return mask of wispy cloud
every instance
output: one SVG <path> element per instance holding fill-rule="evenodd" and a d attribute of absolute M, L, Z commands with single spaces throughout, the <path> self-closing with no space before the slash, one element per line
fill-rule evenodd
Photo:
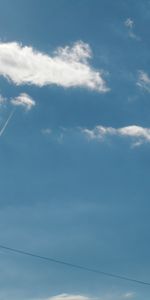
<path fill-rule="evenodd" d="M 11 100 L 11 103 L 15 106 L 21 106 L 25 108 L 26 110 L 30 110 L 31 108 L 35 106 L 35 102 L 29 95 L 25 93 L 21 93 L 19 96 Z"/>
<path fill-rule="evenodd" d="M 138 86 L 143 89 L 147 91 L 148 92 L 150 92 L 150 79 L 149 75 L 145 72 L 143 71 L 139 71 L 137 83 Z"/>
<path fill-rule="evenodd" d="M 131 18 L 127 18 L 124 23 L 127 28 L 133 29 L 134 25 L 134 22 Z"/>
<path fill-rule="evenodd" d="M 140 37 L 136 35 L 134 31 L 135 25 L 134 21 L 132 20 L 134 19 L 128 18 L 127 18 L 124 23 L 125 26 L 128 30 L 128 35 L 129 37 L 138 41 L 140 41 Z"/>
<path fill-rule="evenodd" d="M 14 110 L 12 111 L 11 112 L 8 117 L 4 124 L 0 130 L 0 138 L 4 133 L 4 132 L 10 121 L 14 114 Z"/>
<path fill-rule="evenodd" d="M 30 110 L 34 105 L 35 107 L 35 101 L 27 94 L 23 93 L 18 96 L 18 97 L 11 99 L 11 104 L 16 107 L 17 106 L 21 106 L 25 108 L 26 110 Z M 11 112 L 6 120 L 0 129 L 0 138 L 3 135 L 8 125 L 14 114 L 16 108 L 14 108 Z M 0 106 L 4 104 L 4 103 L 8 104 L 9 102 L 7 98 L 4 98 L 1 94 L 0 97 Z M 6 106 L 7 108 L 7 105 Z"/>
<path fill-rule="evenodd" d="M 135 293 L 133 292 L 127 292 L 123 294 L 122 294 L 119 292 L 115 292 L 111 293 L 108 293 L 96 298 L 94 297 L 82 295 L 76 294 L 77 295 L 71 294 L 62 294 L 47 298 L 41 299 L 37 299 L 40 300 L 116 300 L 133 299 L 135 297 Z"/>
<path fill-rule="evenodd" d="M 72 129 L 68 130 L 70 129 L 62 128 L 56 129 L 55 131 L 50 128 L 44 128 L 46 129 L 42 129 L 41 132 L 44 136 L 50 137 L 55 141 L 60 144 L 62 144 L 64 140 L 65 134 L 66 132 L 66 134 L 71 130 L 72 132 Z"/>
<path fill-rule="evenodd" d="M 147 128 L 135 125 L 132 125 L 118 128 L 101 126 L 102 125 L 98 125 L 91 129 L 89 128 L 78 127 L 72 128 L 58 128 L 57 130 L 53 131 L 51 129 L 47 129 L 41 130 L 41 133 L 48 136 L 54 140 L 55 141 L 59 142 L 63 142 L 67 139 L 73 136 L 78 137 L 82 135 L 83 136 L 89 141 L 93 141 L 95 140 L 101 142 L 105 142 L 106 140 L 118 137 L 126 139 L 128 138 L 131 142 L 132 147 L 137 147 L 143 144 L 144 143 L 150 143 L 150 128 Z"/>
<path fill-rule="evenodd" d="M 93 299 L 86 296 L 80 295 L 76 294 L 78 295 L 64 294 L 59 294 L 61 295 L 54 296 L 47 299 L 45 300 L 91 300 Z"/>
<path fill-rule="evenodd" d="M 51 135 L 52 133 L 52 129 L 50 128 L 44 128 L 46 129 L 42 129 L 41 132 L 42 134 L 47 135 Z"/>
<path fill-rule="evenodd" d="M 47 85 L 53 85 L 53 84 L 67 88 L 72 87 L 83 87 L 100 92 L 106 92 L 109 90 L 103 77 L 103 73 L 92 68 L 89 62 L 92 56 L 92 52 L 89 45 L 80 41 L 75 43 L 72 47 L 68 46 L 61 48 L 56 49 L 56 50 L 52 56 L 36 51 L 32 47 L 24 46 L 16 42 L 6 43 L 0 43 L 0 75 L 3 76 L 18 85 L 27 84 L 31 84 L 36 85 L 40 87 Z"/>
<path fill-rule="evenodd" d="M 138 146 L 145 142 L 150 142 L 150 128 L 145 128 L 140 126 L 134 125 L 124 127 L 120 128 L 106 127 L 98 125 L 92 129 L 86 129 L 88 128 L 81 129 L 81 132 L 90 140 L 101 140 L 101 141 L 107 136 L 114 136 L 127 137 L 132 139 L 133 145 L 134 146 Z"/>
<path fill-rule="evenodd" d="M 124 294 L 123 293 L 123 298 L 126 299 L 133 299 L 135 297 L 135 293 L 133 292 L 128 292 Z"/>
<path fill-rule="evenodd" d="M 0 106 L 4 105 L 6 102 L 6 98 L 4 98 L 0 93 Z"/>

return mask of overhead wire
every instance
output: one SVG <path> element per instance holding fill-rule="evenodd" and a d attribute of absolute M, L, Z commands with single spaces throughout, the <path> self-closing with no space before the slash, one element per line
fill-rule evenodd
<path fill-rule="evenodd" d="M 148 282 L 140 280 L 126 276 L 119 275 L 112 273 L 101 271 L 101 270 L 88 267 L 72 263 L 70 263 L 66 261 L 40 255 L 30 252 L 22 250 L 15 248 L 10 247 L 0 244 L 0 248 L 4 250 L 18 254 L 33 257 L 42 260 L 48 261 L 54 263 L 61 264 L 59 265 L 64 265 L 68 267 L 79 269 L 85 271 L 91 272 L 92 273 L 96 273 L 100 275 L 104 275 L 105 276 L 114 278 L 131 282 L 136 283 L 141 285 L 145 285 L 150 286 L 150 282 Z"/>

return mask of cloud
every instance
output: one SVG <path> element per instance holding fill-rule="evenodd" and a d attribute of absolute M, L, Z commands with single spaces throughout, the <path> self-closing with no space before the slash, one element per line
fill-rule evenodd
<path fill-rule="evenodd" d="M 128 292 L 124 294 L 123 297 L 123 298 L 128 299 L 133 299 L 135 297 L 135 293 L 133 292 Z"/>
<path fill-rule="evenodd" d="M 26 110 L 30 110 L 34 105 L 35 107 L 35 102 L 29 95 L 25 93 L 21 93 L 18 97 L 11 99 L 11 101 L 10 101 L 13 106 L 21 106 L 25 108 Z M 15 108 L 13 108 L 13 109 L 10 113 L 7 118 L 4 122 L 0 128 L 0 138 L 3 135 L 7 127 L 13 116 L 15 112 Z M 8 99 L 3 97 L 4 96 L 0 95 L 0 107 L 8 103 Z"/>
<path fill-rule="evenodd" d="M 92 300 L 96 299 L 103 300 L 110 300 L 131 299 L 135 297 L 135 293 L 131 292 L 127 292 L 123 294 L 117 292 L 115 293 L 108 293 L 100 297 L 97 297 L 95 298 L 83 295 L 78 295 L 80 294 L 75 295 L 69 294 L 62 294 L 44 299 L 37 299 L 40 300 Z"/>
<path fill-rule="evenodd" d="M 106 92 L 109 90 L 103 77 L 103 73 L 92 68 L 89 63 L 89 60 L 92 56 L 92 52 L 90 46 L 82 41 L 77 41 L 79 42 L 74 43 L 72 47 L 68 46 L 63 48 L 59 48 L 54 52 L 53 56 L 51 56 L 35 50 L 31 47 L 27 46 L 23 46 L 16 42 L 4 43 L 0 43 L 0 75 L 3 76 L 17 85 L 21 85 L 26 84 L 35 85 L 41 87 L 47 85 L 53 85 L 53 84 L 67 88 L 72 87 L 82 87 L 86 88 L 100 92 Z"/>
<path fill-rule="evenodd" d="M 59 294 L 61 295 L 56 295 L 58 296 L 51 297 L 45 300 L 92 300 L 92 299 L 86 296 L 81 295 L 77 295 L 63 294 Z"/>
<path fill-rule="evenodd" d="M 6 100 L 0 93 L 0 106 L 3 105 L 6 101 Z"/>
<path fill-rule="evenodd" d="M 0 137 L 3 135 L 8 125 L 14 114 L 14 109 L 9 115 L 2 127 L 1 129 L 0 127 Z"/>
<path fill-rule="evenodd" d="M 139 146 L 140 145 L 144 142 L 150 142 L 150 128 L 145 128 L 140 126 L 134 125 L 124 127 L 120 128 L 106 127 L 99 125 L 92 129 L 86 129 L 88 128 L 81 129 L 82 133 L 86 135 L 86 138 L 87 136 L 89 140 L 95 140 L 93 139 L 100 140 L 104 139 L 104 137 L 109 136 L 116 136 L 132 138 L 134 141 L 133 145 L 135 146 Z"/>
<path fill-rule="evenodd" d="M 25 108 L 26 110 L 30 110 L 34 105 L 35 107 L 35 102 L 29 95 L 25 93 L 21 93 L 19 96 L 11 100 L 11 103 L 15 106 L 21 106 Z"/>
<path fill-rule="evenodd" d="M 134 22 L 131 18 L 127 18 L 124 23 L 126 27 L 130 28 L 131 30 L 134 26 Z"/>
<path fill-rule="evenodd" d="M 1 109 L 6 108 L 7 102 L 7 98 L 6 98 L 2 95 L 0 93 L 0 110 L 3 110 Z"/>
<path fill-rule="evenodd" d="M 134 31 L 135 24 L 133 20 L 134 19 L 128 18 L 127 18 L 124 23 L 125 26 L 128 30 L 128 35 L 129 37 L 138 41 L 140 41 L 140 37 L 135 34 Z"/>
<path fill-rule="evenodd" d="M 42 134 L 47 135 L 51 135 L 52 133 L 52 129 L 50 128 L 44 128 L 46 129 L 42 129 L 41 132 Z"/>
<path fill-rule="evenodd" d="M 50 137 L 55 141 L 57 141 L 57 143 L 62 144 L 64 141 L 65 133 L 69 133 L 70 129 L 72 132 L 72 129 L 61 128 L 57 129 L 54 131 L 50 128 L 44 128 L 46 129 L 42 129 L 41 132 L 44 136 Z"/>
<path fill-rule="evenodd" d="M 99 125 L 98 125 L 93 128 L 92 129 L 80 127 L 69 128 L 59 128 L 58 130 L 54 131 L 48 128 L 46 129 L 41 130 L 41 134 L 49 136 L 58 142 L 62 143 L 65 139 L 65 137 L 69 138 L 73 135 L 77 136 L 82 135 L 83 137 L 84 135 L 87 140 L 92 141 L 96 140 L 102 142 L 106 141 L 106 139 L 114 137 L 118 137 L 123 139 L 127 138 L 131 140 L 132 147 L 136 147 L 141 145 L 144 143 L 150 143 L 150 128 L 143 127 L 135 125 L 132 125 L 118 128 L 110 127 L 106 127 Z"/>
<path fill-rule="evenodd" d="M 148 92 L 150 92 L 150 78 L 147 73 L 143 71 L 139 71 L 138 79 L 137 84 L 139 87 L 147 91 Z"/>

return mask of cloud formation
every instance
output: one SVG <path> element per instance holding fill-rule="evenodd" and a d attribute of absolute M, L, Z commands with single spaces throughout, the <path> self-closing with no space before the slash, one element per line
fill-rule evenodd
<path fill-rule="evenodd" d="M 35 102 L 29 95 L 25 93 L 21 93 L 19 96 L 11 100 L 11 103 L 15 106 L 21 106 L 25 108 L 26 110 L 30 110 L 34 105 L 35 107 Z"/>
<path fill-rule="evenodd" d="M 47 135 L 51 135 L 52 133 L 52 129 L 50 128 L 44 128 L 46 129 L 42 129 L 41 132 L 42 134 Z"/>
<path fill-rule="evenodd" d="M 139 87 L 147 91 L 148 92 L 150 92 L 150 78 L 147 73 L 143 71 L 139 71 L 138 79 L 137 84 Z"/>
<path fill-rule="evenodd" d="M 134 142 L 133 144 L 134 146 L 138 146 L 142 144 L 144 142 L 150 142 L 150 128 L 145 128 L 140 126 L 134 125 L 124 127 L 120 128 L 106 127 L 99 125 L 92 129 L 89 129 L 85 128 L 81 130 L 88 138 L 90 140 L 95 140 L 93 139 L 102 140 L 104 137 L 109 136 L 116 136 L 132 138 Z"/>
<path fill-rule="evenodd" d="M 13 106 L 21 106 L 27 110 L 27 111 L 31 109 L 34 105 L 35 107 L 35 102 L 29 95 L 25 93 L 21 93 L 18 97 L 11 99 L 11 101 L 10 101 Z M 8 116 L 4 123 L 0 128 L 0 138 L 3 135 L 7 127 L 13 116 L 15 112 L 15 108 L 13 108 L 13 109 Z M 1 107 L 4 103 L 8 103 L 8 99 L 4 98 L 1 94 L 0 96 L 0 105 Z"/>
<path fill-rule="evenodd" d="M 124 294 L 123 297 L 123 298 L 128 299 L 133 299 L 135 297 L 135 293 L 133 292 L 128 292 Z"/>
<path fill-rule="evenodd" d="M 133 292 L 127 292 L 123 294 L 119 293 L 108 293 L 102 296 L 97 298 L 97 297 L 95 298 L 83 295 L 78 295 L 80 294 L 75 295 L 69 294 L 62 294 L 54 296 L 49 298 L 43 299 L 37 299 L 40 300 L 90 300 L 94 299 L 104 300 L 114 300 L 133 299 L 135 297 L 135 293 Z"/>
<path fill-rule="evenodd" d="M 130 18 L 127 18 L 124 23 L 126 27 L 130 28 L 131 29 L 132 29 L 134 25 L 134 21 Z"/>
<path fill-rule="evenodd" d="M 92 299 L 86 296 L 80 295 L 63 294 L 59 294 L 61 295 L 54 296 L 47 299 L 45 300 L 92 300 Z"/>
<path fill-rule="evenodd" d="M 125 26 L 128 30 L 128 35 L 129 37 L 138 41 L 140 41 L 140 39 L 134 32 L 135 23 L 134 23 L 133 19 L 129 18 L 127 18 L 124 23 Z"/>
<path fill-rule="evenodd" d="M 35 85 L 41 87 L 47 85 L 53 85 L 53 84 L 67 88 L 72 87 L 82 87 L 86 88 L 100 92 L 106 92 L 109 90 L 104 79 L 103 80 L 102 72 L 96 70 L 89 65 L 89 60 L 92 56 L 92 52 L 89 45 L 80 41 L 75 43 L 72 47 L 68 46 L 62 48 L 58 48 L 55 52 L 53 56 L 51 56 L 35 50 L 31 47 L 27 46 L 23 46 L 17 42 L 5 43 L 0 43 L 0 75 L 3 76 L 17 85 L 28 84 Z"/>

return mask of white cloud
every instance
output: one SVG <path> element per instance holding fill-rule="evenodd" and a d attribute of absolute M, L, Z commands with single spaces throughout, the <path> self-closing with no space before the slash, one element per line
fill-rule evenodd
<path fill-rule="evenodd" d="M 47 298 L 41 299 L 37 299 L 40 300 L 92 300 L 96 299 L 103 300 L 116 300 L 131 299 L 135 297 L 135 293 L 133 292 L 127 292 L 123 294 L 116 292 L 117 293 L 112 292 L 114 293 L 108 293 L 96 298 L 91 297 L 83 295 L 78 295 L 80 294 L 75 295 L 69 294 L 62 294 Z"/>
<path fill-rule="evenodd" d="M 138 41 L 140 41 L 141 40 L 139 36 L 137 36 L 134 32 L 135 23 L 134 22 L 131 18 L 127 18 L 124 23 L 124 24 L 128 30 L 128 35 L 129 37 Z"/>
<path fill-rule="evenodd" d="M 133 292 L 128 292 L 124 294 L 123 297 L 123 298 L 128 299 L 133 299 L 135 297 L 135 293 Z"/>
<path fill-rule="evenodd" d="M 19 96 L 11 100 L 11 103 L 15 106 L 21 106 L 25 108 L 26 110 L 30 110 L 34 105 L 35 107 L 35 102 L 29 95 L 25 93 L 21 93 Z"/>
<path fill-rule="evenodd" d="M 55 132 L 54 132 L 50 129 L 49 128 L 41 130 L 41 134 L 48 135 L 52 137 L 56 140 L 61 143 L 63 142 L 65 137 L 69 137 L 77 133 L 83 135 L 87 139 L 90 141 L 94 141 L 95 140 L 103 142 L 107 139 L 113 137 L 127 138 L 131 140 L 131 143 L 132 147 L 137 147 L 143 144 L 144 143 L 150 143 L 150 128 L 143 127 L 135 125 L 132 125 L 118 128 L 110 127 L 106 127 L 99 125 L 98 125 L 93 128 L 92 129 L 80 127 L 70 128 L 71 129 L 64 128 L 60 128 Z"/>
<path fill-rule="evenodd" d="M 109 136 L 118 136 L 132 138 L 134 141 L 133 145 L 135 146 L 139 146 L 140 145 L 144 142 L 150 142 L 150 128 L 145 128 L 140 126 L 134 125 L 124 127 L 120 128 L 107 127 L 101 126 L 99 125 L 92 129 L 86 129 L 88 128 L 81 129 L 82 133 L 83 133 L 87 136 L 89 140 L 95 140 L 93 139 L 102 140 L 104 137 Z"/>
<path fill-rule="evenodd" d="M 116 134 L 116 129 L 115 129 L 111 127 L 104 127 L 99 125 L 97 126 L 93 129 L 86 129 L 88 128 L 82 129 L 82 132 L 87 135 L 85 136 L 89 136 L 87 137 L 92 140 L 93 139 L 100 139 L 104 137 L 105 135 L 112 134 Z"/>
<path fill-rule="evenodd" d="M 46 129 L 42 129 L 41 132 L 42 134 L 47 135 L 51 135 L 52 133 L 52 129 L 50 128 L 44 128 Z"/>
<path fill-rule="evenodd" d="M 139 71 L 139 74 L 137 84 L 139 87 L 149 92 L 150 92 L 150 78 L 147 73 L 143 71 Z"/>
<path fill-rule="evenodd" d="M 130 28 L 131 29 L 132 29 L 134 25 L 134 21 L 130 18 L 127 18 L 124 23 L 126 27 Z"/>
<path fill-rule="evenodd" d="M 92 299 L 86 296 L 81 295 L 77 295 L 63 294 L 59 294 L 61 295 L 54 296 L 47 299 L 45 300 L 92 300 Z"/>
<path fill-rule="evenodd" d="M 75 43 L 72 47 L 68 46 L 62 48 L 58 48 L 55 52 L 53 56 L 51 56 L 35 50 L 32 47 L 24 46 L 16 42 L 6 43 L 0 43 L 0 75 L 3 76 L 18 85 L 27 84 L 31 84 L 36 85 L 41 87 L 42 86 L 55 84 L 66 88 L 73 87 L 83 87 L 87 88 L 101 92 L 106 92 L 109 90 L 104 79 L 103 80 L 102 72 L 96 70 L 91 67 L 88 60 L 92 57 L 92 53 L 89 45 L 80 41 Z"/>

